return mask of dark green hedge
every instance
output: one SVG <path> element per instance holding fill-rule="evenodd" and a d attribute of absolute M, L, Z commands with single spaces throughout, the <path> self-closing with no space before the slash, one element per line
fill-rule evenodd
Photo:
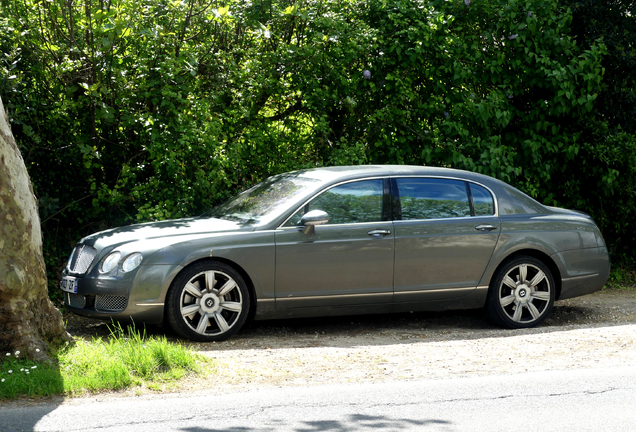
<path fill-rule="evenodd" d="M 45 250 L 52 286 L 74 242 L 88 233 L 117 225 L 198 214 L 268 175 L 302 167 L 339 164 L 398 163 L 450 166 L 489 174 L 517 186 L 544 203 L 588 211 L 599 222 L 617 260 L 633 263 L 636 175 L 634 117 L 610 115 L 618 109 L 634 109 L 634 67 L 611 68 L 625 56 L 634 59 L 632 39 L 609 43 L 600 30 L 617 35 L 634 22 L 631 14 L 618 14 L 624 22 L 618 31 L 597 22 L 604 12 L 612 23 L 617 9 L 632 7 L 629 2 L 598 9 L 591 8 L 596 2 L 468 0 L 440 1 L 247 1 L 87 0 L 81 3 L 64 0 L 0 0 L 0 91 L 39 198 L 45 236 Z"/>

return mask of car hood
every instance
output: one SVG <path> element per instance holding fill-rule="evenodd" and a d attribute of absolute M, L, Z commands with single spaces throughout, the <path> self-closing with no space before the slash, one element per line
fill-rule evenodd
<path fill-rule="evenodd" d="M 239 231 L 251 231 L 255 228 L 251 226 L 232 221 L 212 218 L 185 218 L 158 222 L 154 222 L 125 226 L 104 231 L 93 234 L 82 239 L 80 243 L 94 247 L 99 250 L 109 246 L 118 245 L 134 241 L 181 236 L 214 234 L 212 233 Z"/>

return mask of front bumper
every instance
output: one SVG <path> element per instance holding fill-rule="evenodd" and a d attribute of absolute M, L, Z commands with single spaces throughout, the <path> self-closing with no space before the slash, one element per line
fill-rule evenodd
<path fill-rule="evenodd" d="M 157 265 L 149 266 L 142 266 L 134 271 L 127 273 L 120 273 L 113 276 L 100 275 L 93 272 L 83 276 L 70 273 L 65 270 L 62 275 L 75 277 L 77 281 L 77 293 L 64 292 L 64 304 L 69 311 L 87 317 L 109 320 L 143 322 L 153 324 L 157 324 L 163 321 L 165 295 L 171 281 L 178 270 L 178 266 Z"/>
<path fill-rule="evenodd" d="M 152 324 L 160 324 L 163 320 L 164 303 L 156 303 L 144 305 L 127 305 L 121 310 L 108 310 L 100 308 L 100 304 L 95 301 L 99 300 L 98 296 L 64 293 L 64 304 L 68 310 L 79 315 L 91 318 L 119 321 L 128 321 Z"/>

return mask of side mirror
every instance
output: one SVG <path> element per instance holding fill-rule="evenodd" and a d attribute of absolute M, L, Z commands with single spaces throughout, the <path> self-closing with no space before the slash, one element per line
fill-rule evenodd
<path fill-rule="evenodd" d="M 307 235 L 314 234 L 315 226 L 324 224 L 328 223 L 329 219 L 329 215 L 325 212 L 321 210 L 313 210 L 303 215 L 299 223 L 304 226 L 302 232 Z"/>

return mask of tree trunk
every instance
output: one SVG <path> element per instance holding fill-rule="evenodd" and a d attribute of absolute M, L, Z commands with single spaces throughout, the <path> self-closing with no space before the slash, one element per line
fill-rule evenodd
<path fill-rule="evenodd" d="M 20 356 L 42 361 L 48 360 L 50 349 L 72 339 L 65 330 L 61 314 L 48 299 L 47 279 L 42 250 L 42 239 L 40 223 L 36 201 L 24 161 L 12 135 L 7 116 L 0 98 L 0 353 L 20 351 Z"/>

